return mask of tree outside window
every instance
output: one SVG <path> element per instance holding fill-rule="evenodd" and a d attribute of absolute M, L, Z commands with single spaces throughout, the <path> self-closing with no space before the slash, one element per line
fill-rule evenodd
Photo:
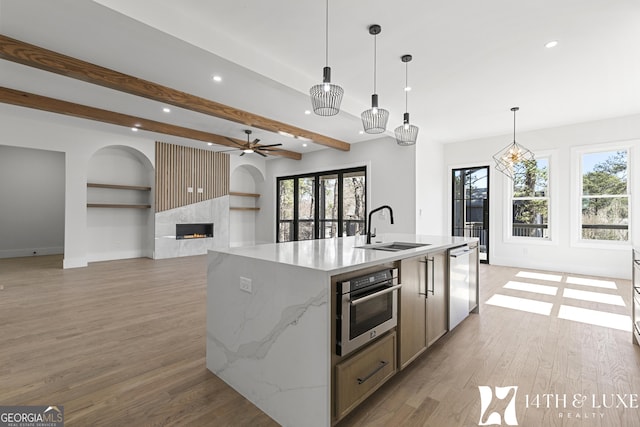
<path fill-rule="evenodd" d="M 582 155 L 582 174 L 581 197 L 582 208 L 581 223 L 581 239 L 590 240 L 629 241 L 629 211 L 628 176 L 628 150 L 623 150 L 588 153 Z"/>
<path fill-rule="evenodd" d="M 348 236 L 364 234 L 366 219 L 366 167 L 355 168 L 278 178 L 277 183 L 278 194 L 277 199 L 277 242 Z"/>
<path fill-rule="evenodd" d="M 512 202 L 512 237 L 518 237 L 549 239 L 549 158 L 539 158 L 531 161 L 520 162 L 514 165 L 514 172 Z"/>

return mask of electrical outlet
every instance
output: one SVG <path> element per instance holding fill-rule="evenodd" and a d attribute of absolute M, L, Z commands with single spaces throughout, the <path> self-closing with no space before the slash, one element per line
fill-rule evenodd
<path fill-rule="evenodd" d="M 240 290 L 241 290 L 248 293 L 252 293 L 252 280 L 248 278 L 242 277 L 240 277 Z"/>
<path fill-rule="evenodd" d="M 197 193 L 199 194 L 203 194 L 203 188 L 197 188 Z"/>
<path fill-rule="evenodd" d="M 193 187 L 187 187 L 187 192 L 189 193 L 193 193 Z"/>

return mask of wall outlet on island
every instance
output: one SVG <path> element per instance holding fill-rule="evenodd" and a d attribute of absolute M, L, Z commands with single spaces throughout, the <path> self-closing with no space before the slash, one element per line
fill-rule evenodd
<path fill-rule="evenodd" d="M 248 293 L 252 293 L 252 280 L 248 278 L 242 277 L 240 277 L 240 290 L 241 290 Z"/>

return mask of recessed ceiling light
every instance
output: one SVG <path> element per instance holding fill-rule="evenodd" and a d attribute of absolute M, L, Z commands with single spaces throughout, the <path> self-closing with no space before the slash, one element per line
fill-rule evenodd
<path fill-rule="evenodd" d="M 311 139 L 306 137 L 300 136 L 295 136 L 295 138 L 300 140 L 303 141 L 310 141 Z"/>
<path fill-rule="evenodd" d="M 365 131 L 361 130 L 359 132 L 360 135 L 364 134 L 364 132 Z"/>
<path fill-rule="evenodd" d="M 547 42 L 545 45 L 546 48 L 552 48 L 558 45 L 558 41 L 557 40 L 554 40 Z"/>
<path fill-rule="evenodd" d="M 303 147 L 307 147 L 309 145 L 307 143 L 303 143 L 302 145 Z"/>
<path fill-rule="evenodd" d="M 136 132 L 139 130 L 137 129 L 139 128 L 133 127 L 132 126 L 131 131 Z"/>
<path fill-rule="evenodd" d="M 164 107 L 163 110 L 163 112 L 168 113 L 172 112 L 171 111 L 171 109 L 167 107 Z"/>
<path fill-rule="evenodd" d="M 412 88 L 409 86 L 407 86 L 403 89 L 407 92 L 411 91 Z"/>
<path fill-rule="evenodd" d="M 311 111 L 309 110 L 305 110 L 304 114 L 306 115 L 310 115 L 311 113 Z"/>
<path fill-rule="evenodd" d="M 214 144 L 210 142 L 206 143 L 210 146 L 211 146 Z"/>
<path fill-rule="evenodd" d="M 213 81 L 217 82 L 221 82 L 222 80 L 221 76 L 217 75 L 215 75 L 212 77 Z"/>
<path fill-rule="evenodd" d="M 282 131 L 278 131 L 278 135 L 279 133 L 280 135 L 293 138 L 295 136 L 287 132 Z"/>

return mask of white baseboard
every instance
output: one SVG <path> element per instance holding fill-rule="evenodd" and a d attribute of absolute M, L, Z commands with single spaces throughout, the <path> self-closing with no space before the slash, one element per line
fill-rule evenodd
<path fill-rule="evenodd" d="M 49 255 L 64 254 L 64 247 L 38 247 L 36 248 L 26 248 L 16 249 L 0 250 L 0 258 L 10 258 L 23 257 L 36 256 Z"/>

